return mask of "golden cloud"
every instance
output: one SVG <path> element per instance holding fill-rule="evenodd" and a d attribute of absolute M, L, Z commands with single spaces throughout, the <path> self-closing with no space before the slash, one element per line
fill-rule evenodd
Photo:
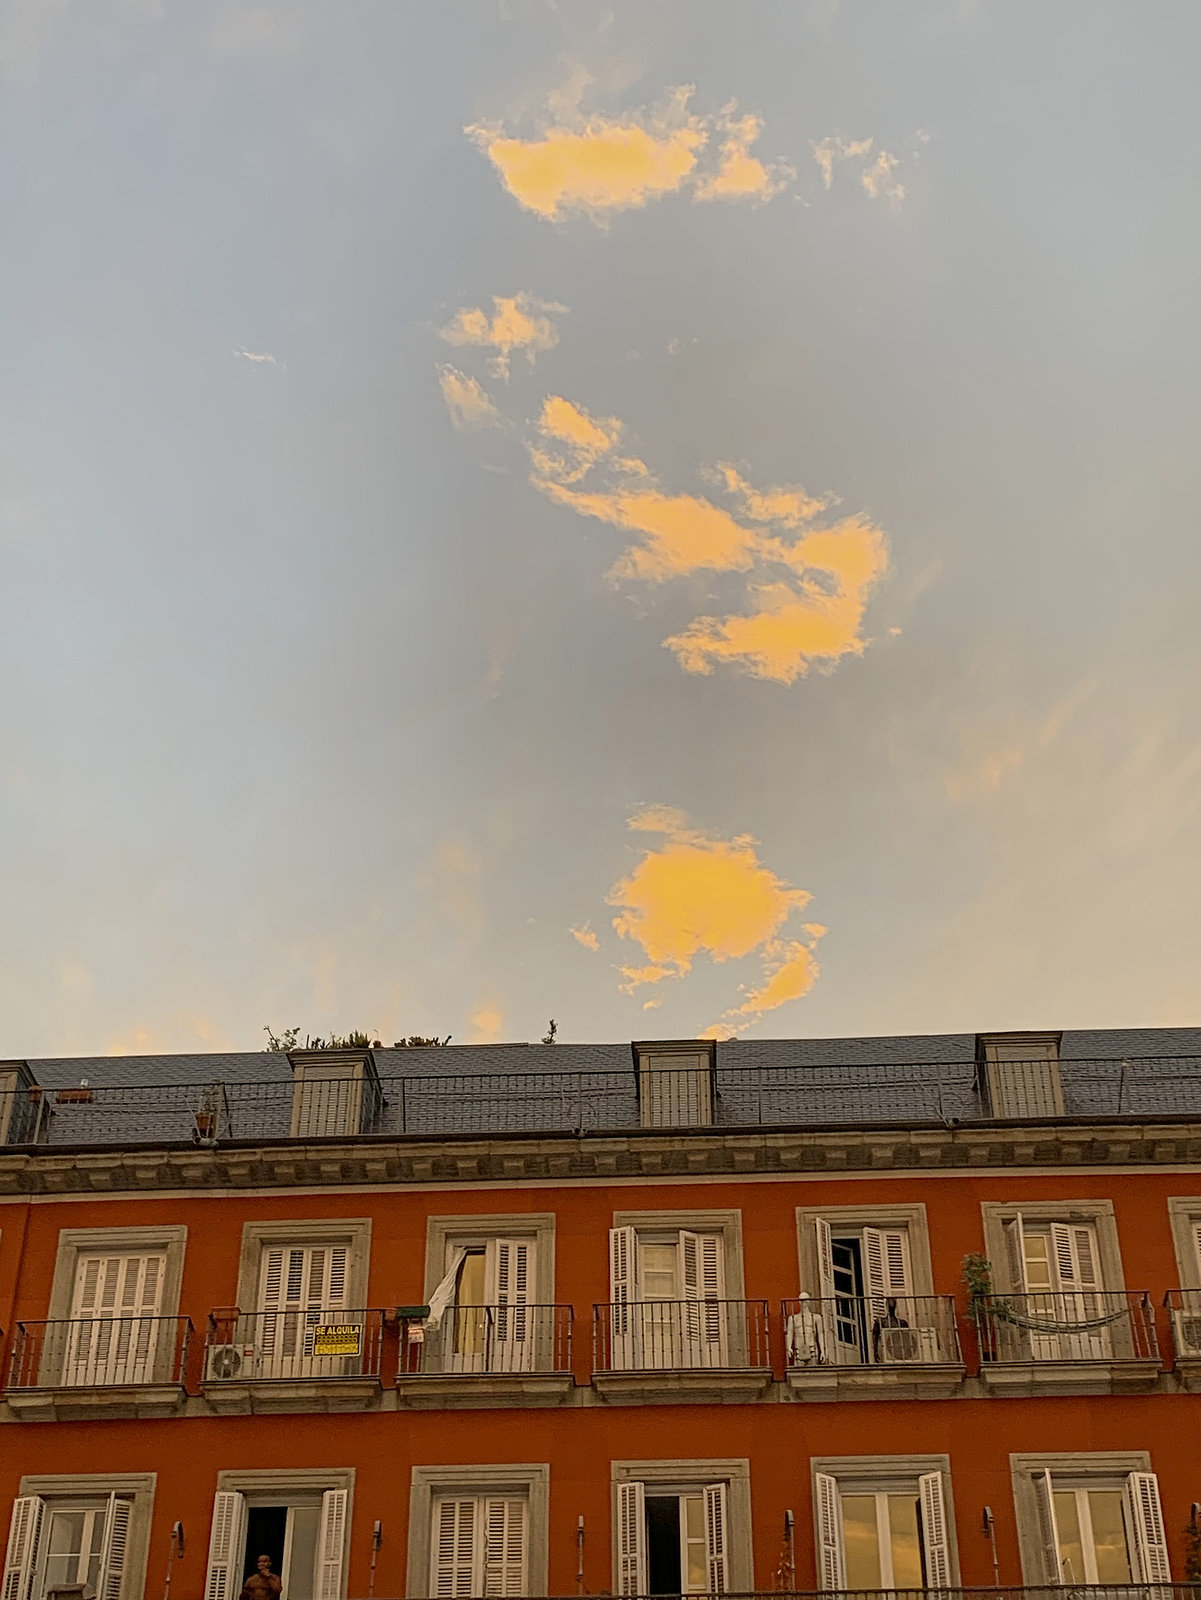
<path fill-rule="evenodd" d="M 491 317 L 482 308 L 463 308 L 438 334 L 451 345 L 490 348 L 498 353 L 489 360 L 489 368 L 495 377 L 508 380 L 512 352 L 520 351 L 532 366 L 537 354 L 555 348 L 560 335 L 552 317 L 567 314 L 568 308 L 555 302 L 545 302 L 526 292 L 520 292 L 511 298 L 493 296 L 493 312 Z"/>
<path fill-rule="evenodd" d="M 573 926 L 569 930 L 572 936 L 581 946 L 590 951 L 594 952 L 599 949 L 599 938 L 588 922 L 578 927 Z"/>
<path fill-rule="evenodd" d="M 815 160 L 821 171 L 826 191 L 832 187 L 837 162 L 847 162 L 860 164 L 859 182 L 871 199 L 885 199 L 892 210 L 898 210 L 905 196 L 905 187 L 893 177 L 901 158 L 882 148 L 876 151 L 874 138 L 850 141 L 837 136 L 830 136 L 812 145 Z"/>
<path fill-rule="evenodd" d="M 634 111 L 615 118 L 578 115 L 573 101 L 555 97 L 556 120 L 529 139 L 508 135 L 502 127 L 470 126 L 464 130 L 489 158 L 509 193 L 525 208 L 552 222 L 574 213 L 602 220 L 619 211 L 641 207 L 666 195 L 690 189 L 693 200 L 768 200 L 782 189 L 794 174 L 783 162 L 768 166 L 749 152 L 762 131 L 762 120 L 751 113 L 737 118 L 732 103 L 716 117 L 702 117 L 688 110 L 693 88 L 684 85 L 671 90 L 662 109 Z M 707 171 L 699 164 L 715 143 L 716 161 Z"/>
<path fill-rule="evenodd" d="M 819 973 L 812 949 L 825 930 L 819 923 L 804 923 L 796 937 L 781 937 L 788 920 L 810 902 L 811 894 L 790 884 L 759 860 L 755 840 L 747 834 L 725 839 L 697 827 L 684 812 L 671 808 L 652 806 L 630 818 L 631 830 L 663 836 L 661 845 L 646 848 L 634 870 L 614 886 L 606 900 L 619 911 L 611 923 L 618 935 L 640 945 L 648 963 L 621 967 L 620 992 L 633 995 L 639 988 L 684 976 L 702 954 L 716 964 L 758 954 L 762 962 L 762 980 L 751 988 L 745 1001 L 726 1014 L 739 1027 L 749 1027 L 760 1015 L 808 992 Z"/>
<path fill-rule="evenodd" d="M 506 1014 L 502 1006 L 494 1001 L 487 1001 L 476 1006 L 469 1012 L 468 1020 L 472 1030 L 468 1043 L 492 1043 L 498 1040 L 505 1022 Z"/>
<path fill-rule="evenodd" d="M 451 365 L 443 365 L 439 369 L 441 391 L 454 427 L 459 431 L 500 425 L 501 417 L 490 397 L 477 380 L 463 373 Z"/>
<path fill-rule="evenodd" d="M 720 464 L 708 479 L 738 504 L 738 515 L 704 495 L 665 492 L 642 459 L 622 451 L 622 424 L 615 418 L 597 419 L 559 395 L 546 399 L 529 448 L 532 485 L 557 503 L 641 537 L 618 556 L 610 571 L 611 578 L 657 583 L 699 572 L 746 575 L 751 610 L 718 618 L 704 615 L 664 642 L 687 672 L 709 674 L 717 664 L 729 663 L 754 676 L 790 684 L 816 664 L 828 668 L 847 655 L 860 655 L 866 646 L 861 630 L 870 592 L 889 567 L 885 534 L 864 516 L 850 516 L 826 528 L 803 527 L 833 503 L 796 485 L 756 490 L 732 464 Z"/>

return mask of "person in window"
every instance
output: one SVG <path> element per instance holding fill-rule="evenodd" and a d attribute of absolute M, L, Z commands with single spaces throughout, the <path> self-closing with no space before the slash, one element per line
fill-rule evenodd
<path fill-rule="evenodd" d="M 897 1313 L 897 1297 L 891 1296 L 886 1299 L 886 1310 L 884 1315 L 875 1319 L 872 1329 L 873 1353 L 873 1361 L 880 1362 L 881 1329 L 893 1328 L 909 1328 L 909 1322 Z"/>
<path fill-rule="evenodd" d="M 246 1580 L 241 1591 L 240 1600 L 281 1600 L 282 1590 L 281 1578 L 271 1572 L 271 1558 L 265 1554 L 259 1556 L 256 1564 L 257 1570 Z"/>

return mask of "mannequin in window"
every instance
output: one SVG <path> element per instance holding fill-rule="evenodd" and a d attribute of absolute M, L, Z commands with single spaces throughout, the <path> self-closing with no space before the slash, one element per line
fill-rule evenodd
<path fill-rule="evenodd" d="M 241 1591 L 240 1600 L 281 1600 L 282 1590 L 281 1578 L 271 1572 L 271 1558 L 265 1554 L 259 1556 L 256 1563 L 257 1571 L 246 1580 Z"/>
<path fill-rule="evenodd" d="M 884 1315 L 875 1319 L 872 1329 L 873 1351 L 873 1359 L 879 1363 L 880 1355 L 881 1330 L 891 1328 L 909 1328 L 909 1322 L 897 1314 L 898 1301 L 894 1295 L 886 1298 L 886 1310 Z"/>

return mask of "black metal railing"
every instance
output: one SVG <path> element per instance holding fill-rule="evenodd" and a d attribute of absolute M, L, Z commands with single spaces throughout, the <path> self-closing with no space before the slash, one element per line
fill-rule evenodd
<path fill-rule="evenodd" d="M 20 1087 L 2 1092 L 17 1104 L 0 1107 L 10 1146 L 191 1142 L 206 1145 L 231 1140 L 417 1135 L 523 1134 L 629 1130 L 656 1126 L 654 1106 L 663 1106 L 663 1125 L 709 1127 L 987 1122 L 993 1120 L 973 1062 L 896 1062 L 778 1067 L 740 1064 L 720 1049 L 711 1092 L 696 1093 L 697 1068 L 680 1068 L 675 1089 L 668 1082 L 676 1069 L 655 1069 L 656 1096 L 641 1101 L 634 1072 L 557 1069 L 517 1072 L 384 1075 L 353 1090 L 349 1078 L 102 1086 L 94 1084 Z M 1065 1117 L 1201 1115 L 1201 1056 L 1066 1060 L 1059 1067 Z"/>
<path fill-rule="evenodd" d="M 194 1325 L 185 1317 L 117 1316 L 18 1322 L 15 1327 L 9 1374 L 10 1389 L 86 1388 L 183 1383 Z"/>
<path fill-rule="evenodd" d="M 595 1304 L 593 1310 L 594 1372 L 768 1368 L 768 1302 L 707 1299 L 682 1301 L 635 1301 Z"/>
<path fill-rule="evenodd" d="M 402 1335 L 399 1375 L 444 1374 L 478 1375 L 530 1372 L 561 1373 L 572 1371 L 573 1306 L 561 1304 L 449 1306 L 436 1329 L 417 1323 L 407 1325 Z"/>
<path fill-rule="evenodd" d="M 1158 1360 L 1159 1352 L 1154 1313 L 1148 1293 L 1080 1290 L 985 1296 L 976 1304 L 981 1361 L 997 1364 L 1042 1362 L 1073 1363 Z"/>
<path fill-rule="evenodd" d="M 791 1368 L 870 1365 L 892 1368 L 963 1364 L 954 1299 L 950 1296 L 877 1296 L 841 1296 L 830 1299 L 801 1298 L 782 1302 L 787 1366 Z"/>
<path fill-rule="evenodd" d="M 927 1588 L 800 1590 L 786 1585 L 768 1591 L 722 1590 L 723 1600 L 1201 1600 L 1201 1583 L 1168 1583 L 1155 1584 L 1093 1585 L 1070 1584 L 1052 1585 Z M 629 1596 L 627 1600 L 697 1600 L 697 1596 L 650 1594 Z M 550 1600 L 578 1600 L 577 1594 L 552 1596 Z M 466 1600 L 487 1600 L 481 1595 Z"/>
<path fill-rule="evenodd" d="M 385 1312 L 380 1309 L 296 1309 L 258 1313 L 214 1312 L 210 1315 L 204 1355 L 203 1379 L 206 1384 L 287 1382 L 347 1378 L 379 1378 Z"/>

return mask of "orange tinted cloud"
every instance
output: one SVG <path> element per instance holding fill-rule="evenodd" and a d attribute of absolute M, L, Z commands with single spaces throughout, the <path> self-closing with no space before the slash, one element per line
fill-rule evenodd
<path fill-rule="evenodd" d="M 490 397 L 477 380 L 448 365 L 439 367 L 440 387 L 453 425 L 456 429 L 465 430 L 499 425 L 501 417 Z"/>
<path fill-rule="evenodd" d="M 893 176 L 901 158 L 882 148 L 875 150 L 874 138 L 850 141 L 837 136 L 830 136 L 812 145 L 814 157 L 821 171 L 826 191 L 832 187 L 837 163 L 850 163 L 859 167 L 859 182 L 871 199 L 885 199 L 893 210 L 899 209 L 906 192 L 904 186 Z"/>
<path fill-rule="evenodd" d="M 511 298 L 493 296 L 493 315 L 480 308 L 463 308 L 438 334 L 451 345 L 489 348 L 497 352 L 488 365 L 494 376 L 504 379 L 509 377 L 511 355 L 515 351 L 523 353 L 532 366 L 537 354 L 554 348 L 560 336 L 552 317 L 567 314 L 567 307 L 554 302 L 544 302 L 523 291 Z"/>
<path fill-rule="evenodd" d="M 622 451 L 622 426 L 616 418 L 596 419 L 560 395 L 545 401 L 530 448 L 531 484 L 557 503 L 641 537 L 618 556 L 609 573 L 613 578 L 658 583 L 702 571 L 745 576 L 749 610 L 720 617 L 701 616 L 665 642 L 685 671 L 706 674 L 725 662 L 755 676 L 790 684 L 816 664 L 829 668 L 844 656 L 861 654 L 866 645 L 861 629 L 870 592 L 889 567 L 885 534 L 863 516 L 851 516 L 829 527 L 800 529 L 832 503 L 795 485 L 756 490 L 733 465 L 723 464 L 707 476 L 738 504 L 738 515 L 704 495 L 665 492 L 643 460 Z"/>
<path fill-rule="evenodd" d="M 590 951 L 594 952 L 599 949 L 599 938 L 588 922 L 584 924 L 578 927 L 573 926 L 569 930 L 572 936 L 581 946 Z"/>
<path fill-rule="evenodd" d="M 502 1006 L 495 1002 L 485 1002 L 478 1005 L 469 1012 L 468 1020 L 472 1030 L 468 1043 L 490 1043 L 498 1040 L 505 1021 L 505 1012 Z"/>
<path fill-rule="evenodd" d="M 735 119 L 732 106 L 726 110 L 725 136 L 720 145 L 720 164 L 716 171 L 697 180 L 694 197 L 699 201 L 748 199 L 762 202 L 768 200 L 783 189 L 796 173 L 783 162 L 768 166 L 749 152 L 763 130 L 763 120 L 752 113 Z"/>

